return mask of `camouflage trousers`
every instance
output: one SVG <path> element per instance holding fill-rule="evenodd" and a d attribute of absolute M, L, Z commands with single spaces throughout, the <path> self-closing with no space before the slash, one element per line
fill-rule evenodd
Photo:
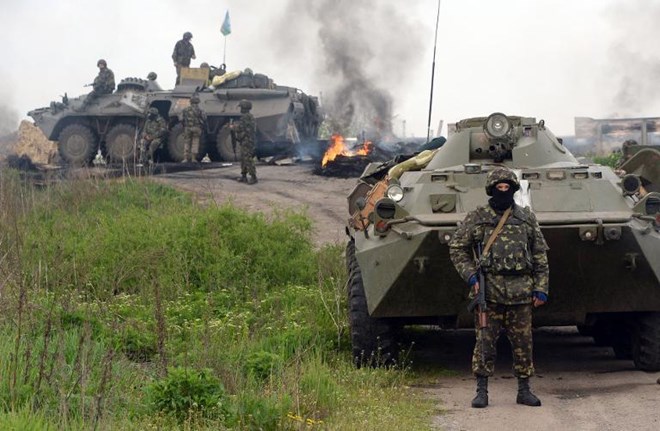
<path fill-rule="evenodd" d="M 143 138 L 140 142 L 140 149 L 139 160 L 142 164 L 149 160 L 153 161 L 153 157 L 156 150 L 161 146 L 162 140 L 161 138 L 157 138 L 149 140 Z"/>
<path fill-rule="evenodd" d="M 496 350 L 497 342 L 501 333 L 505 333 L 511 345 L 513 360 L 513 372 L 516 377 L 531 377 L 534 373 L 532 354 L 532 304 L 514 305 L 508 305 L 489 303 L 487 312 L 488 318 L 488 326 L 483 329 L 478 329 L 478 318 L 475 312 L 476 341 L 472 359 L 472 371 L 475 376 L 492 376 L 494 372 L 494 366 L 497 354 Z"/>
<path fill-rule="evenodd" d="M 256 178 L 256 169 L 254 159 L 255 155 L 254 146 L 252 143 L 246 144 L 241 143 L 240 147 L 241 157 L 241 175 L 246 176 L 249 174 L 252 178 Z"/>
<path fill-rule="evenodd" d="M 186 127 L 183 132 L 184 144 L 184 161 L 189 161 L 196 160 L 199 148 L 199 144 L 201 135 L 201 127 Z"/>

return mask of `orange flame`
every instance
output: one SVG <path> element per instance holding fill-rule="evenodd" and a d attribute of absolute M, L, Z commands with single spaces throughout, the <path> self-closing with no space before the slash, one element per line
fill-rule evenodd
<path fill-rule="evenodd" d="M 346 145 L 344 137 L 338 134 L 333 134 L 331 138 L 331 144 L 324 154 L 321 165 L 324 167 L 330 162 L 340 155 L 348 157 L 352 157 L 358 155 L 367 155 L 372 151 L 373 143 L 367 139 L 359 149 L 352 151 Z"/>

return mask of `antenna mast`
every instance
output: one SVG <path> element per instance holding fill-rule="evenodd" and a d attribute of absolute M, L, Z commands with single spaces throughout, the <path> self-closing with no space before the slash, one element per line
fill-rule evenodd
<path fill-rule="evenodd" d="M 441 0 L 438 0 L 437 16 L 436 20 L 433 59 L 432 67 L 430 95 L 429 110 L 427 128 L 427 144 L 430 140 L 430 130 L 432 110 L 433 96 L 434 83 L 435 65 L 436 60 L 437 38 L 439 21 L 439 17 L 441 2 Z M 437 132 L 440 133 L 440 131 Z"/>

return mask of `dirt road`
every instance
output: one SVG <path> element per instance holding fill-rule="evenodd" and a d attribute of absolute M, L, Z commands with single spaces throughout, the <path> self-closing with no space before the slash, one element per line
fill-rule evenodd
<path fill-rule="evenodd" d="M 355 179 L 330 178 L 312 174 L 312 164 L 298 164 L 285 166 L 265 165 L 257 166 L 258 183 L 254 185 L 247 185 L 234 180 L 240 176 L 240 169 L 238 164 L 224 168 L 181 172 L 155 176 L 154 179 L 197 194 L 201 201 L 212 200 L 219 204 L 228 201 L 248 210 L 268 213 L 280 209 L 303 210 L 315 223 L 314 239 L 317 244 L 330 243 L 345 243 L 347 239 L 344 228 L 348 215 L 346 198 L 356 183 Z"/>
<path fill-rule="evenodd" d="M 474 337 L 472 331 L 428 331 L 417 343 L 414 367 L 437 369 L 439 378 L 422 389 L 438 402 L 438 408 L 445 413 L 436 416 L 428 428 L 448 431 L 469 430 L 509 431 L 524 430 L 636 430 L 640 431 L 660 429 L 660 384 L 655 383 L 660 374 L 635 371 L 631 361 L 617 360 L 609 348 L 596 347 L 590 338 L 580 336 L 574 328 L 548 328 L 535 332 L 535 355 L 537 375 L 531 385 L 544 404 L 540 409 L 515 404 L 516 382 L 511 376 L 511 356 L 505 339 L 501 340 L 496 375 L 490 382 L 490 406 L 486 409 L 473 409 L 469 407 L 474 391 L 474 381 L 470 375 L 469 366 Z M 319 244 L 330 242 L 345 243 L 344 223 L 347 216 L 346 197 L 355 184 L 355 179 L 326 178 L 310 174 L 313 166 L 303 164 L 290 166 L 258 166 L 259 184 L 248 186 L 234 181 L 240 172 L 237 166 L 156 176 L 156 180 L 196 193 L 202 201 L 211 200 L 220 203 L 230 200 L 235 204 L 250 210 L 269 213 L 275 209 L 293 208 L 305 210 L 315 223 L 315 241 Z M 441 369 L 449 369 L 452 373 L 443 373 Z"/>

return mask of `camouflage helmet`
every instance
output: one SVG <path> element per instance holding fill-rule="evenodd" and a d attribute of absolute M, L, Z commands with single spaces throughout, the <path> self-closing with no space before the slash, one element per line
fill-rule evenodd
<path fill-rule="evenodd" d="M 201 68 L 205 68 L 210 69 L 210 67 L 208 63 L 206 62 L 202 62 L 199 67 Z"/>
<path fill-rule="evenodd" d="M 149 115 L 155 115 L 159 114 L 159 112 L 157 108 L 153 107 L 151 107 L 148 112 Z"/>
<path fill-rule="evenodd" d="M 627 139 L 629 140 L 624 141 L 622 145 L 623 148 L 627 148 L 633 146 L 638 145 L 638 143 L 636 140 L 632 139 Z"/>
<path fill-rule="evenodd" d="M 249 101 L 244 99 L 239 102 L 239 106 L 242 112 L 243 111 L 247 111 L 251 110 L 252 106 L 252 103 Z"/>
<path fill-rule="evenodd" d="M 157 79 L 157 75 L 156 73 L 152 71 L 147 75 L 147 79 L 150 80 L 155 80 Z"/>
<path fill-rule="evenodd" d="M 499 183 L 507 183 L 512 187 L 514 192 L 518 191 L 520 188 L 520 184 L 514 172 L 506 168 L 500 167 L 490 172 L 487 177 L 485 189 L 488 196 L 492 196 L 492 191 L 495 186 Z"/>
<path fill-rule="evenodd" d="M 102 59 L 99 59 L 97 62 L 97 66 L 103 65 L 103 66 L 107 67 L 107 63 L 106 60 Z"/>
<path fill-rule="evenodd" d="M 193 36 L 191 32 L 185 32 L 183 35 L 183 39 L 191 39 Z"/>
<path fill-rule="evenodd" d="M 197 94 L 193 94 L 190 99 L 190 103 L 195 104 L 201 103 L 198 95 Z"/>

